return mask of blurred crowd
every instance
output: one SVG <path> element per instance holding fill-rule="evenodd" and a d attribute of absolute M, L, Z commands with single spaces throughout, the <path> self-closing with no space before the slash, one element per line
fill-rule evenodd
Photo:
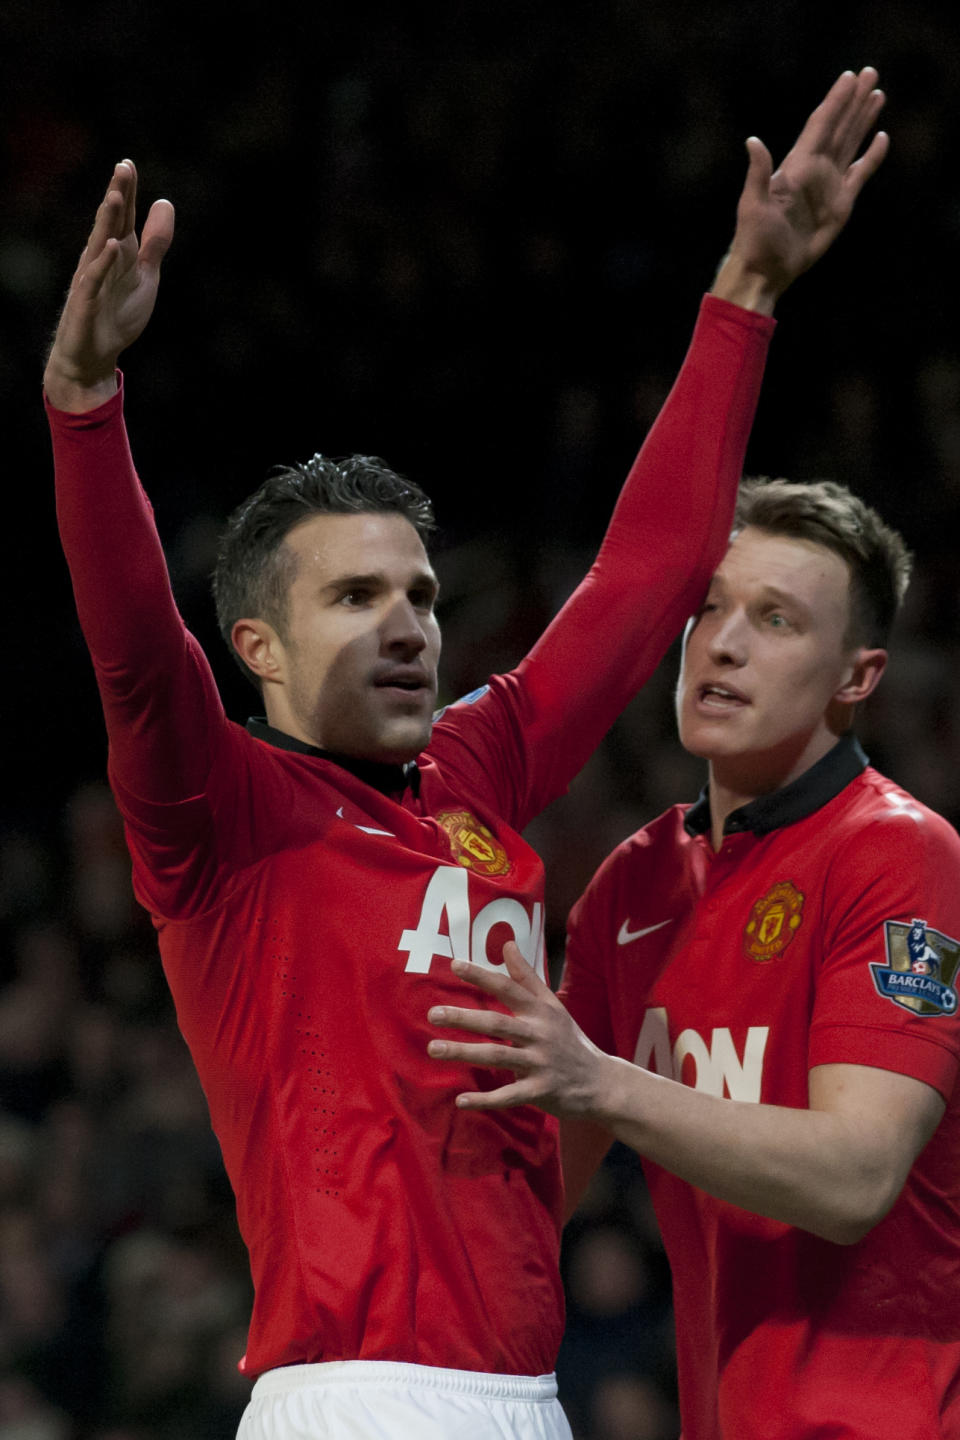
<path fill-rule="evenodd" d="M 960 493 L 960 372 L 951 289 L 960 233 L 953 112 L 960 34 L 934 5 L 597 0 L 587 6 L 499 0 L 340 7 L 145 5 L 107 0 L 93 10 L 58 0 L 6 0 L 0 11 L 0 71 L 6 110 L 0 145 L 0 389 L 5 401 L 8 702 L 0 806 L 0 1437 L 4 1440 L 211 1440 L 232 1435 L 249 1387 L 238 1375 L 250 1289 L 216 1144 L 163 984 L 150 924 L 132 901 L 123 836 L 103 778 L 105 754 L 97 702 L 57 547 L 38 382 L 47 335 L 112 162 L 133 155 L 145 201 L 164 193 L 178 205 L 178 230 L 151 330 L 125 360 L 130 430 L 186 617 L 213 657 L 229 711 L 241 720 L 257 702 L 222 651 L 207 591 L 218 524 L 272 465 L 324 451 L 379 453 L 432 492 L 438 509 L 447 700 L 516 661 L 588 566 L 623 473 L 666 392 L 732 226 L 746 135 L 757 131 L 778 156 L 841 67 L 876 63 L 888 92 L 892 153 L 835 253 L 785 301 L 749 459 L 751 471 L 846 480 L 903 530 L 919 564 L 891 669 L 859 728 L 873 762 L 956 823 L 960 820 L 957 510 Z M 637 1163 L 616 1149 L 567 1236 L 564 1259 L 570 1317 L 558 1374 L 578 1440 L 669 1440 L 676 1435 L 668 1275 Z M 672 654 L 564 799 L 530 829 L 548 865 L 551 964 L 560 966 L 565 912 L 609 848 L 668 804 L 696 796 L 703 774 L 676 746 L 671 713 Z"/>

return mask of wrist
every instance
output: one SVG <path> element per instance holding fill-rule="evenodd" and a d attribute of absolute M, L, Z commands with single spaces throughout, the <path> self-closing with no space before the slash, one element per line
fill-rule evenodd
<path fill-rule="evenodd" d="M 56 409 L 70 413 L 81 413 L 97 408 L 118 391 L 115 363 L 111 363 L 108 369 L 99 375 L 81 374 L 72 367 L 66 365 L 52 353 L 45 369 L 43 380 L 44 391 L 50 404 Z"/>
<path fill-rule="evenodd" d="M 596 1071 L 588 1103 L 583 1117 L 612 1130 L 618 1122 L 631 1117 L 636 1087 L 644 1082 L 642 1078 L 648 1073 L 621 1058 L 598 1052 L 600 1058 Z"/>
<path fill-rule="evenodd" d="M 774 313 L 776 302 L 787 287 L 783 280 L 775 281 L 769 274 L 748 264 L 732 249 L 722 260 L 710 293 L 742 308 L 770 316 Z"/>

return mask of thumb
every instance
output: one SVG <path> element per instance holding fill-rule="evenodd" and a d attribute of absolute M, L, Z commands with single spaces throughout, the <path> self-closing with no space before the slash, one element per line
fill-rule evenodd
<path fill-rule="evenodd" d="M 173 240 L 175 214 L 173 205 L 169 201 L 161 199 L 153 202 L 143 227 L 139 255 L 140 265 L 158 269 Z"/>
<path fill-rule="evenodd" d="M 758 200 L 766 199 L 773 170 L 772 156 L 763 142 L 757 136 L 751 136 L 746 140 L 745 145 L 748 155 L 748 169 L 743 188 L 743 197 Z"/>

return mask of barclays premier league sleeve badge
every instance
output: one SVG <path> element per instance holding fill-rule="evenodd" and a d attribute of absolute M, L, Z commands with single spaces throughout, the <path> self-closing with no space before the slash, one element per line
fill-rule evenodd
<path fill-rule="evenodd" d="M 921 1016 L 953 1016 L 958 1010 L 958 996 L 955 982 L 960 961 L 960 942 L 928 928 L 924 920 L 914 918 L 911 923 L 886 921 L 884 925 L 887 965 L 869 964 L 878 994 Z"/>

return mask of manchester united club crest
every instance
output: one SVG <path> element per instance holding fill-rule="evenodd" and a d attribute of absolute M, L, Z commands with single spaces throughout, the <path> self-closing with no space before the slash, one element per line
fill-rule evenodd
<path fill-rule="evenodd" d="M 890 921 L 883 922 L 887 965 L 869 963 L 874 983 L 879 994 L 900 1006 L 922 1016 L 952 1016 L 957 1012 L 958 996 L 955 982 L 960 964 L 960 942 L 928 927 L 924 919 L 914 918 L 910 923 Z"/>
<path fill-rule="evenodd" d="M 743 936 L 744 953 L 758 963 L 768 962 L 779 956 L 791 942 L 801 923 L 804 895 L 790 880 L 777 883 L 763 896 L 755 902 Z"/>
<path fill-rule="evenodd" d="M 475 873 L 486 876 L 496 876 L 506 874 L 511 867 L 506 851 L 488 827 L 484 825 L 468 810 L 440 811 L 435 819 L 447 833 L 455 860 L 461 865 Z"/>

